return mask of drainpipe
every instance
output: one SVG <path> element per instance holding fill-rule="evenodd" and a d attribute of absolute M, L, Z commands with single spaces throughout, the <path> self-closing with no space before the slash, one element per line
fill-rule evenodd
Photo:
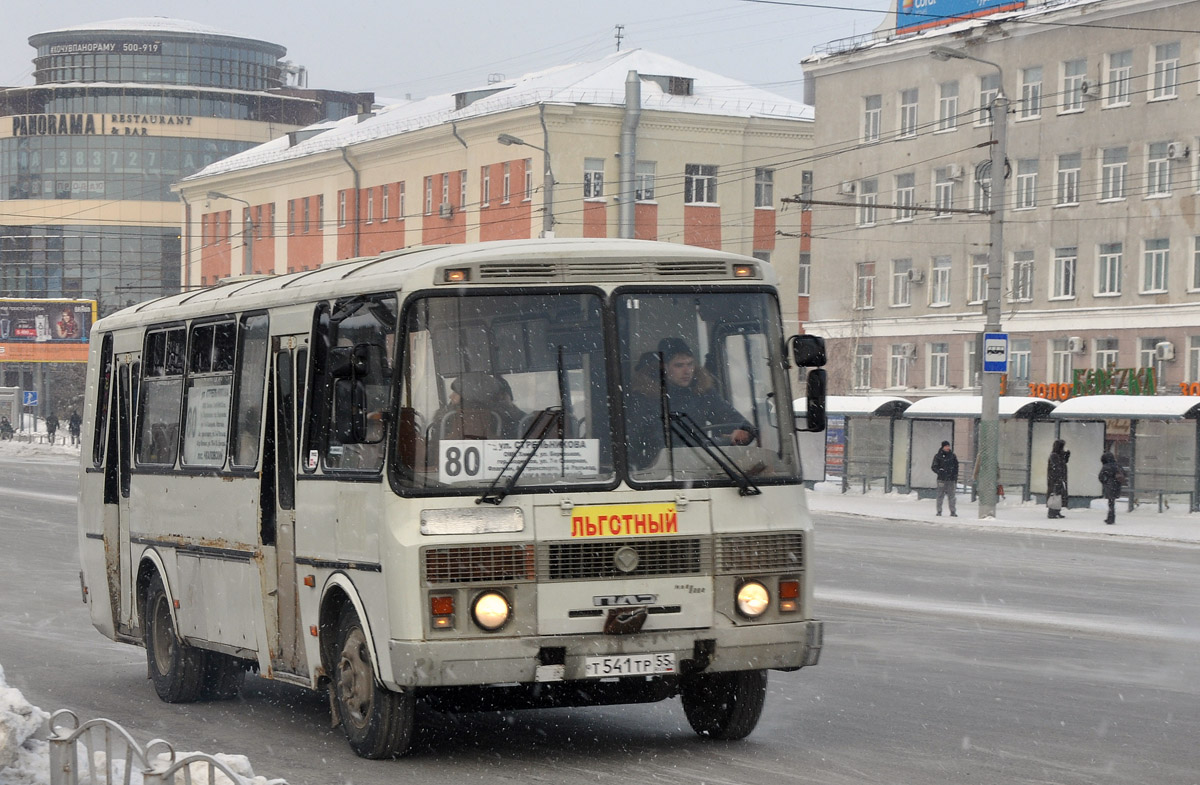
<path fill-rule="evenodd" d="M 183 204 L 185 209 L 182 240 L 184 259 L 183 291 L 189 291 L 191 283 L 190 279 L 191 265 L 191 247 L 190 243 L 191 231 L 191 207 L 182 189 L 179 193 L 179 197 Z"/>
<path fill-rule="evenodd" d="M 636 70 L 629 70 L 625 85 L 625 109 L 620 138 L 618 236 L 622 238 L 633 238 L 635 234 L 635 186 L 637 129 L 639 124 L 641 111 L 641 98 L 640 79 Z"/>
<path fill-rule="evenodd" d="M 360 246 L 360 207 L 358 201 L 360 197 L 360 172 L 355 167 L 348 156 L 346 147 L 341 147 L 340 151 L 344 161 L 353 173 L 354 203 L 354 207 L 355 211 L 352 223 L 353 227 L 353 234 L 352 257 L 358 257 Z"/>

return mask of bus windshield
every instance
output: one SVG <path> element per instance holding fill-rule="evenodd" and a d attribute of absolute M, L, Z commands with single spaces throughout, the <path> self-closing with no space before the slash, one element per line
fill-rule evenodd
<path fill-rule="evenodd" d="M 799 475 L 793 432 L 776 300 L 766 292 L 679 293 L 623 290 L 614 301 L 620 354 L 629 478 L 634 483 L 728 482 L 739 485 L 745 494 L 758 483 L 783 480 L 794 482 Z"/>
<path fill-rule="evenodd" d="M 397 475 L 402 488 L 483 491 L 496 485 L 520 488 L 610 484 L 614 480 L 601 292 L 577 291 L 572 293 L 426 296 L 407 307 L 404 329 L 405 350 L 396 434 Z"/>

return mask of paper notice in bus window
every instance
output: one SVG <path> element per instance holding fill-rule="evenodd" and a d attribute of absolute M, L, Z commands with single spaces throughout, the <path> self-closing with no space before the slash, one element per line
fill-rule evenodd
<path fill-rule="evenodd" d="M 532 456 L 521 475 L 521 483 L 556 480 L 563 477 L 575 479 L 599 474 L 599 439 L 578 439 L 556 440 L 546 439 L 539 448 L 534 440 L 527 442 L 509 467 L 506 477 L 510 477 L 520 463 L 533 452 Z M 489 482 L 500 476 L 505 466 L 517 451 L 521 440 L 444 440 L 439 443 L 439 480 L 445 484 Z"/>
<path fill-rule="evenodd" d="M 206 466 L 220 466 L 224 463 L 229 420 L 230 401 L 232 388 L 227 379 L 206 379 L 202 377 L 195 380 L 187 396 L 187 417 L 183 451 L 184 464 Z"/>

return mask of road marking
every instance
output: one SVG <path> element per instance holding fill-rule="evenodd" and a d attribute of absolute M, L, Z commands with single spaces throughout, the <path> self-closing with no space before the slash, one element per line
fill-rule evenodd
<path fill-rule="evenodd" d="M 1033 627 L 1062 632 L 1074 632 L 1115 637 L 1128 637 L 1177 642 L 1200 643 L 1200 630 L 1135 622 L 1125 623 L 1100 617 L 1041 611 L 991 607 L 972 606 L 946 601 L 928 600 L 849 590 L 818 590 L 813 593 L 816 600 L 841 605 L 870 609 L 912 612 Z"/>
<path fill-rule="evenodd" d="M 49 501 L 66 504 L 76 504 L 78 500 L 76 496 L 46 493 L 46 492 L 27 491 L 18 489 L 4 487 L 0 489 L 0 496 L 13 496 L 42 501 Z"/>

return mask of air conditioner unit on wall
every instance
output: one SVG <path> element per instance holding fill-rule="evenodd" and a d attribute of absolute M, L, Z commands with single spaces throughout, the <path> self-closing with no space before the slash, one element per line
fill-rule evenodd
<path fill-rule="evenodd" d="M 439 206 L 439 216 L 443 218 L 450 218 L 453 214 L 453 208 L 450 202 L 442 202 Z"/>
<path fill-rule="evenodd" d="M 1080 92 L 1084 95 L 1093 95 L 1098 92 L 1099 88 L 1098 84 L 1095 82 L 1087 80 L 1083 80 L 1080 84 Z"/>
<path fill-rule="evenodd" d="M 1155 344 L 1155 359 L 1163 361 L 1170 361 L 1175 359 L 1175 348 L 1173 343 L 1168 341 L 1162 341 Z"/>
<path fill-rule="evenodd" d="M 1072 336 L 1067 339 L 1067 349 L 1072 354 L 1083 354 L 1085 347 L 1085 341 L 1080 337 Z"/>
<path fill-rule="evenodd" d="M 1182 142 L 1170 142 L 1167 146 L 1167 158 L 1174 160 L 1184 159 L 1188 157 L 1190 153 L 1190 149 L 1188 145 Z"/>
<path fill-rule="evenodd" d="M 839 193 L 843 195 L 847 195 L 851 196 L 856 194 L 857 189 L 857 185 L 855 181 L 841 181 L 839 188 Z"/>
<path fill-rule="evenodd" d="M 954 180 L 962 179 L 964 172 L 962 165 L 951 163 L 948 168 L 949 170 L 949 177 Z"/>
<path fill-rule="evenodd" d="M 910 360 L 915 360 L 917 357 L 917 348 L 915 343 L 905 343 L 900 345 L 901 353 L 903 356 Z"/>
<path fill-rule="evenodd" d="M 916 284 L 922 283 L 924 278 L 924 274 L 923 270 L 915 268 L 910 268 L 907 272 L 907 278 L 909 282 Z"/>

